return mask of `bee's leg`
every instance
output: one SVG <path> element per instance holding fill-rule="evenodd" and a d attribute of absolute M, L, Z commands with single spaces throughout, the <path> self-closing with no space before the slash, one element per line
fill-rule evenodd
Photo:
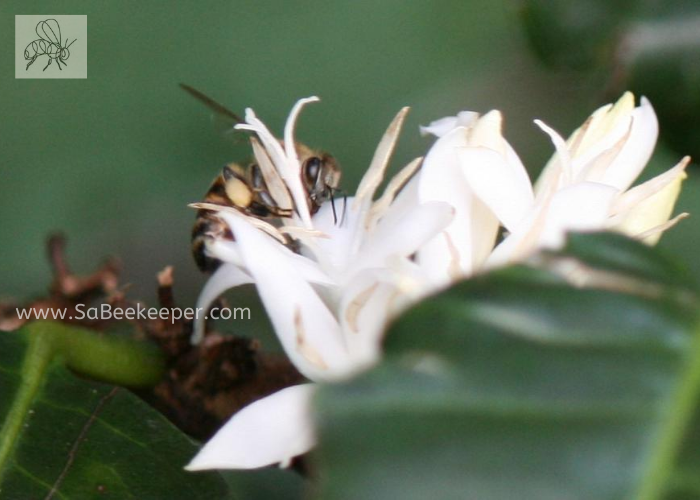
<path fill-rule="evenodd" d="M 339 222 L 338 221 L 334 200 L 334 197 L 332 194 L 330 200 L 331 204 L 334 222 L 334 226 L 335 225 Z"/>
<path fill-rule="evenodd" d="M 52 61 L 52 60 L 50 57 L 49 60 L 46 66 L 44 67 L 43 71 L 44 71 L 51 65 Z"/>
<path fill-rule="evenodd" d="M 34 63 L 37 58 L 36 54 L 29 62 L 26 67 L 26 70 Z"/>
<path fill-rule="evenodd" d="M 57 58 L 56 61 L 57 66 L 58 64 L 59 70 L 63 70 L 62 69 L 60 62 L 60 59 Z"/>

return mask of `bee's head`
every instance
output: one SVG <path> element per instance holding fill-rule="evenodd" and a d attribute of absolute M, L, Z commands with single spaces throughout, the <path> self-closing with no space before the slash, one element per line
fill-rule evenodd
<path fill-rule="evenodd" d="M 325 201 L 332 197 L 334 191 L 338 189 L 341 175 L 341 170 L 336 160 L 331 155 L 325 154 L 311 156 L 304 161 L 301 167 L 301 171 L 302 181 L 313 207 L 316 209 Z"/>

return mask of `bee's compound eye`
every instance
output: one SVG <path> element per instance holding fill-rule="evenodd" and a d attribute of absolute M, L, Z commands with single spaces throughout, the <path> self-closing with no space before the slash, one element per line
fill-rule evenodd
<path fill-rule="evenodd" d="M 223 176 L 225 183 L 225 191 L 227 196 L 235 206 L 245 208 L 251 204 L 253 199 L 253 192 L 243 177 L 229 166 L 225 166 L 223 170 Z"/>
<path fill-rule="evenodd" d="M 311 157 L 305 164 L 303 170 L 304 181 L 308 189 L 312 189 L 316 184 L 321 171 L 322 161 L 319 157 Z"/>

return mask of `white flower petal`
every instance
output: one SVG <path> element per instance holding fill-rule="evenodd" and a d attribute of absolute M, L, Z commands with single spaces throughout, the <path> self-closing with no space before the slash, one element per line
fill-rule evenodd
<path fill-rule="evenodd" d="M 552 159 L 552 165 L 549 172 L 544 173 L 545 177 L 551 176 L 552 179 L 558 179 L 558 185 L 562 184 L 567 185 L 572 182 L 573 176 L 571 160 L 566 143 L 560 135 L 553 129 L 540 120 L 534 120 L 534 123 L 543 131 L 548 134 L 555 148 L 556 152 Z M 561 176 L 556 173 L 557 168 L 561 172 Z"/>
<path fill-rule="evenodd" d="M 348 348 L 352 351 L 354 359 L 363 367 L 369 367 L 379 359 L 381 348 L 382 335 L 386 326 L 397 310 L 393 302 L 397 301 L 401 295 L 393 283 L 380 280 L 382 274 L 392 274 L 374 270 L 368 270 L 356 275 L 355 279 L 346 287 L 340 305 L 340 317 Z"/>
<path fill-rule="evenodd" d="M 688 158 L 672 169 L 632 189 L 621 196 L 622 201 L 615 204 L 617 208 L 630 207 L 617 215 L 614 229 L 632 236 L 643 234 L 646 242 L 650 244 L 656 244 L 663 231 L 654 231 L 653 234 L 646 235 L 647 232 L 655 228 L 666 229 L 664 225 L 669 221 L 680 193 L 682 182 L 687 176 L 684 170 L 690 158 Z"/>
<path fill-rule="evenodd" d="M 647 244 L 652 246 L 657 243 L 664 232 L 678 224 L 681 221 L 689 217 L 690 213 L 684 212 L 671 219 L 664 223 L 654 227 L 642 233 L 634 235 L 634 237 Z"/>
<path fill-rule="evenodd" d="M 433 238 L 449 224 L 454 216 L 454 209 L 448 204 L 441 202 L 429 202 L 413 207 L 406 212 L 403 218 L 394 224 L 388 224 L 383 221 L 379 222 L 372 235 L 361 248 L 356 258 L 354 269 L 359 269 L 369 267 L 385 267 L 387 258 L 392 255 L 409 256 L 416 252 L 427 241 Z"/>
<path fill-rule="evenodd" d="M 544 248 L 558 248 L 563 244 L 566 233 L 572 231 L 605 230 L 612 205 L 619 192 L 610 186 L 594 183 L 578 183 L 555 192 L 549 199 L 544 199 L 532 209 L 518 226 L 516 230 L 504 239 L 489 257 L 486 267 L 491 268 L 523 260 L 538 250 Z"/>
<path fill-rule="evenodd" d="M 345 347 L 338 322 L 317 293 L 296 267 L 294 259 L 290 259 L 284 248 L 234 214 L 225 213 L 224 217 L 233 230 L 248 271 L 254 279 L 258 292 L 285 351 L 300 372 L 313 380 L 343 377 L 352 370 L 353 365 Z"/>
<path fill-rule="evenodd" d="M 253 283 L 252 278 L 235 264 L 227 263 L 223 263 L 219 267 L 212 275 L 207 282 L 201 292 L 197 301 L 197 314 L 194 322 L 193 333 L 191 340 L 192 344 L 198 344 L 203 339 L 206 315 L 210 306 L 224 291 L 241 285 Z"/>
<path fill-rule="evenodd" d="M 613 212 L 615 214 L 626 212 L 645 200 L 668 188 L 669 184 L 678 183 L 686 178 L 685 170 L 690 161 L 690 157 L 685 156 L 677 165 L 665 172 L 641 184 L 630 189 L 621 195 L 614 205 Z M 678 193 L 676 193 L 671 202 L 672 206 L 675 203 Z"/>
<path fill-rule="evenodd" d="M 419 157 L 412 161 L 402 169 L 390 180 L 380 198 L 372 204 L 367 222 L 365 225 L 366 230 L 371 230 L 384 215 L 400 191 L 405 188 L 408 182 L 418 170 L 422 164 L 423 158 Z"/>
<path fill-rule="evenodd" d="M 619 118 L 618 123 L 613 130 L 601 139 L 595 146 L 591 146 L 581 158 L 576 161 L 582 168 L 594 158 L 600 155 L 604 150 L 614 148 L 618 142 L 625 134 L 630 134 L 620 151 L 608 166 L 600 182 L 614 187 L 622 191 L 630 187 L 646 165 L 654 149 L 658 133 L 658 122 L 654 111 L 648 100 L 642 97 L 640 106 L 636 108 L 626 117 Z"/>
<path fill-rule="evenodd" d="M 311 401 L 315 389 L 312 384 L 305 384 L 285 388 L 247 406 L 234 415 L 204 446 L 185 469 L 191 471 L 214 469 L 254 469 L 278 463 L 287 463 L 293 458 L 310 450 L 315 445 L 315 434 L 311 411 Z"/>
<path fill-rule="evenodd" d="M 382 212 L 380 219 L 389 225 L 397 224 L 403 218 L 404 214 L 414 206 L 419 204 L 418 191 L 420 180 L 420 172 L 416 176 L 412 177 L 398 193 L 389 206 Z"/>
<path fill-rule="evenodd" d="M 609 186 L 601 184 L 587 182 L 577 184 L 560 190 L 556 192 L 547 211 L 547 216 L 540 242 L 538 246 L 546 248 L 557 248 L 563 244 L 566 231 L 587 231 L 605 229 L 613 202 L 619 191 Z"/>
<path fill-rule="evenodd" d="M 330 272 L 329 267 L 334 271 L 338 271 L 347 267 L 353 258 L 353 245 L 355 241 L 361 242 L 362 236 L 358 232 L 363 233 L 363 226 L 360 222 L 360 209 L 355 206 L 353 196 L 342 199 L 337 199 L 333 202 L 335 206 L 335 214 L 331 202 L 324 203 L 313 217 L 314 227 L 326 234 L 328 238 L 318 239 L 313 246 L 306 247 L 308 251 L 313 252 L 314 257 Z"/>
<path fill-rule="evenodd" d="M 468 146 L 479 147 L 485 147 L 499 152 L 505 155 L 505 141 L 502 136 L 502 129 L 503 117 L 499 110 L 493 110 L 478 118 L 468 130 Z"/>
<path fill-rule="evenodd" d="M 522 176 L 516 174 L 502 155 L 490 149 L 469 147 L 459 150 L 459 157 L 462 164 L 464 174 L 470 187 L 479 199 L 487 205 L 509 231 L 513 231 L 516 225 L 533 205 L 534 199 L 531 185 L 525 176 L 525 183 Z"/>
<path fill-rule="evenodd" d="M 442 233 L 425 244 L 418 252 L 418 261 L 423 269 L 438 283 L 448 282 L 458 277 L 470 275 L 479 264 L 477 259 L 484 253 L 480 246 L 491 247 L 494 243 L 499 222 L 482 201 L 474 196 L 464 175 L 458 155 L 458 149 L 468 146 L 467 139 L 468 129 L 458 128 L 437 140 L 426 156 L 418 180 L 418 198 L 420 203 L 435 201 L 447 203 L 455 209 L 455 217 Z"/>

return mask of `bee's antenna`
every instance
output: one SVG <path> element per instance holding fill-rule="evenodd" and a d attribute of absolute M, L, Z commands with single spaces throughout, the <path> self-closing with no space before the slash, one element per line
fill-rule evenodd
<path fill-rule="evenodd" d="M 244 123 L 243 119 L 235 113 L 210 97 L 204 94 L 198 90 L 184 83 L 180 83 L 179 86 L 208 107 L 215 112 L 227 117 L 238 123 Z"/>
<path fill-rule="evenodd" d="M 334 192 L 333 188 L 329 188 L 331 193 L 331 198 L 330 198 L 332 209 L 334 221 L 334 225 L 338 224 L 338 220 L 334 201 Z"/>

